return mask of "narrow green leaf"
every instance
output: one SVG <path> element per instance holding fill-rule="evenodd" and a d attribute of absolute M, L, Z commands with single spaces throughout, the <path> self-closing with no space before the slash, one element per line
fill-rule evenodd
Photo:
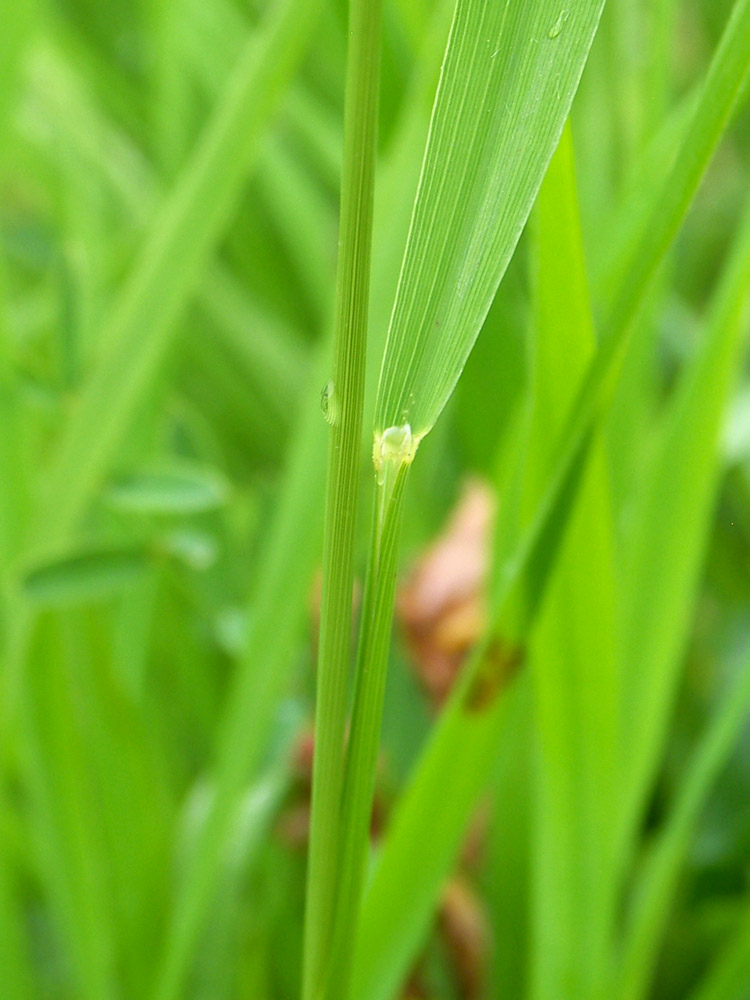
<path fill-rule="evenodd" d="M 117 549 L 97 549 L 79 552 L 31 568 L 22 579 L 25 596 L 36 605 L 43 607 L 105 600 L 141 579 L 151 566 L 148 552 L 141 547 Z"/>
<path fill-rule="evenodd" d="M 614 545 L 606 455 L 599 434 L 593 441 L 575 506 L 531 640 L 529 668 L 532 680 L 537 750 L 532 855 L 533 929 L 532 996 L 550 999 L 600 997 L 608 962 L 608 934 L 614 911 L 613 831 L 615 823 L 619 725 L 615 617 Z M 526 466 L 533 499 L 554 458 L 551 449 L 595 347 L 580 228 L 572 140 L 568 128 L 553 159 L 539 195 L 537 213 L 534 416 Z"/>
<path fill-rule="evenodd" d="M 714 712 L 707 729 L 686 767 L 685 774 L 670 812 L 649 853 L 645 868 L 635 889 L 634 903 L 630 914 L 622 964 L 621 982 L 617 994 L 623 1000 L 638 1000 L 646 996 L 668 920 L 679 877 L 698 819 L 716 779 L 733 750 L 750 714 L 750 670 L 744 664 Z"/>
<path fill-rule="evenodd" d="M 643 71 L 642 92 L 641 97 L 646 120 L 644 124 L 647 138 L 659 124 L 668 108 L 671 94 L 674 88 L 674 66 L 676 54 L 676 30 L 679 6 L 676 0 L 655 0 L 653 12 L 646 10 L 651 16 L 647 23 L 650 29 L 648 61 Z"/>
<path fill-rule="evenodd" d="M 6 832 L 3 828 L 0 832 L 0 969 L 3 979 L 4 987 L 15 1000 L 30 1000 L 34 996 L 32 967 L 23 925 L 24 897 L 11 852 L 6 843 Z M 3 789 L 2 808 L 6 816 L 12 809 Z"/>
<path fill-rule="evenodd" d="M 750 210 L 748 206 L 709 315 L 705 342 L 678 388 L 650 466 L 642 480 L 627 546 L 628 557 L 623 568 L 622 620 L 624 696 L 623 760 L 626 764 L 623 804 L 623 849 L 628 851 L 655 775 L 680 674 L 681 659 L 718 485 L 722 423 L 726 414 L 742 356 L 750 298 Z"/>
<path fill-rule="evenodd" d="M 132 701 L 138 703 L 143 698 L 152 629 L 154 620 L 157 591 L 157 573 L 149 573 L 134 587 L 122 594 L 113 612 L 112 645 L 113 673 L 123 690 Z"/>
<path fill-rule="evenodd" d="M 37 622 L 34 649 L 37 668 L 23 692 L 21 708 L 22 738 L 21 773 L 30 799 L 32 846 L 50 902 L 56 931 L 62 938 L 70 966 L 66 971 L 76 994 L 84 1000 L 117 1000 L 120 994 L 117 979 L 117 945 L 112 908 L 111 873 L 91 780 L 91 761 L 85 758 L 82 735 L 77 725 L 73 692 L 63 657 L 59 625 L 47 614 Z"/>
<path fill-rule="evenodd" d="M 410 425 L 417 442 L 431 429 L 452 391 L 479 332 L 523 228 L 568 113 L 603 6 L 603 0 L 584 0 L 566 9 L 556 0 L 530 0 L 524 3 L 481 3 L 459 0 L 442 72 L 383 363 L 375 419 L 376 436 L 392 426 Z"/>
<path fill-rule="evenodd" d="M 70 143 L 89 171 L 96 173 L 130 218 L 145 226 L 158 204 L 159 181 L 130 138 L 106 116 L 62 54 L 53 48 L 44 47 L 34 53 L 32 80 L 45 120 Z M 215 322 L 225 342 L 245 362 L 247 385 L 262 403 L 265 412 L 280 420 L 287 413 L 305 363 L 304 354 L 292 333 L 275 317 L 259 307 L 247 288 L 243 289 L 221 261 L 215 260 L 203 272 L 196 293 L 202 308 Z M 43 128 L 37 138 L 49 156 L 57 157 L 57 148 L 50 140 L 50 131 Z M 223 78 L 213 66 L 210 97 L 219 100 Z M 243 35 L 237 35 L 230 55 L 236 58 L 242 46 Z M 226 58 L 219 63 L 221 70 L 232 62 Z"/>
<path fill-rule="evenodd" d="M 273 726 L 274 713 L 289 681 L 314 567 L 319 556 L 322 531 L 322 500 L 324 493 L 325 422 L 320 414 L 320 387 L 327 372 L 329 345 L 324 341 L 320 359 L 301 406 L 300 422 L 287 459 L 287 474 L 280 488 L 280 500 L 259 558 L 252 604 L 253 626 L 248 641 L 239 658 L 217 734 L 215 770 L 215 794 L 197 842 L 177 888 L 156 973 L 153 995 L 158 1000 L 178 1000 L 195 955 L 198 936 L 215 894 L 227 840 L 236 814 L 237 804 L 246 782 L 255 777 Z"/>
<path fill-rule="evenodd" d="M 180 26 L 186 15 L 187 4 L 182 0 L 166 3 L 161 0 L 153 0 L 145 6 L 150 30 L 147 36 L 150 42 L 150 123 L 151 128 L 150 145 L 161 173 L 168 177 L 174 176 L 180 166 L 187 147 L 189 136 L 191 92 L 179 49 Z"/>
<path fill-rule="evenodd" d="M 5 575 L 12 559 L 20 548 L 28 503 L 28 477 L 22 445 L 20 404 L 18 386 L 12 371 L 13 357 L 9 308 L 10 304 L 6 286 L 6 262 L 4 248 L 0 254 L 0 425 L 3 429 L 0 435 L 0 579 L 5 583 Z M 0 38 L 0 168 L 5 166 L 10 121 L 19 86 L 19 71 L 34 21 L 35 3 L 24 0 L 4 12 L 4 23 Z"/>
<path fill-rule="evenodd" d="M 105 491 L 105 498 L 110 507 L 122 513 L 152 515 L 170 515 L 191 514 L 213 510 L 226 503 L 228 487 L 222 477 L 212 470 L 186 465 L 151 470 L 120 477 Z"/>
<path fill-rule="evenodd" d="M 27 464 L 22 446 L 22 413 L 18 383 L 14 376 L 13 363 L 5 286 L 4 261 L 0 258 L 0 425 L 3 429 L 0 439 L 0 576 L 3 582 L 14 557 L 21 547 L 27 515 L 29 484 Z"/>
<path fill-rule="evenodd" d="M 161 754 L 160 737 L 153 732 L 153 720 L 133 702 L 128 703 L 114 685 L 109 650 L 112 640 L 108 609 L 68 609 L 58 614 L 61 664 L 70 693 L 70 709 L 65 724 L 75 736 L 66 737 L 72 744 L 80 740 L 80 759 L 74 772 L 84 789 L 90 784 L 91 811 L 79 817 L 93 843 L 100 838 L 106 850 L 104 871 L 100 878 L 112 916 L 118 961 L 115 974 L 118 996 L 143 996 L 152 980 L 154 949 L 170 884 L 169 862 L 174 806 L 168 763 Z"/>
<path fill-rule="evenodd" d="M 750 980 L 750 910 L 741 921 L 736 931 L 721 951 L 703 980 L 689 996 L 689 1000 L 746 1000 L 748 994 L 747 987 Z"/>
<path fill-rule="evenodd" d="M 654 279 L 658 266 L 675 236 L 699 185 L 715 149 L 737 106 L 750 72 L 750 1 L 737 0 L 714 57 L 694 114 L 680 147 L 675 164 L 666 182 L 654 188 L 650 196 L 651 210 L 642 216 L 640 243 L 622 270 L 617 288 L 603 318 L 602 329 L 610 350 L 601 353 L 603 358 L 616 351 L 616 342 L 621 339 L 637 314 L 645 293 Z"/>

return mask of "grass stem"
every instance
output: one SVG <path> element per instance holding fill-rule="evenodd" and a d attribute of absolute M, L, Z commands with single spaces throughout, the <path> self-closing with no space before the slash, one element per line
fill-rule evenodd
<path fill-rule="evenodd" d="M 316 713 L 316 730 L 303 969 L 303 997 L 307 1000 L 318 997 L 331 938 L 335 889 L 340 843 L 340 806 L 344 772 L 344 746 L 350 658 L 354 548 L 364 391 L 379 80 L 381 16 L 381 0 L 351 0 L 346 85 L 338 271 L 337 269 L 333 378 L 326 394 L 331 427 L 328 460 Z"/>
<path fill-rule="evenodd" d="M 372 545 L 367 571 L 356 668 L 356 682 L 341 812 L 341 857 L 337 891 L 331 960 L 326 979 L 325 1000 L 343 1000 L 347 997 L 357 920 L 368 856 L 370 822 L 375 784 L 395 592 L 398 551 L 404 492 L 409 466 L 409 460 L 392 462 L 390 471 L 378 479 L 372 530 Z"/>

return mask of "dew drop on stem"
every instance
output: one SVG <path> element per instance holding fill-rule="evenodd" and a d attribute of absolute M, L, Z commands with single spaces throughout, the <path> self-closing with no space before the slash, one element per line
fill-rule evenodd
<path fill-rule="evenodd" d="M 338 402 L 336 397 L 334 384 L 332 380 L 329 380 L 321 392 L 321 411 L 328 424 L 332 426 L 336 425 L 338 414 Z"/>
<path fill-rule="evenodd" d="M 551 39 L 557 39 L 561 34 L 565 24 L 569 17 L 569 11 L 566 9 L 562 10 L 557 19 L 548 31 L 548 37 Z"/>

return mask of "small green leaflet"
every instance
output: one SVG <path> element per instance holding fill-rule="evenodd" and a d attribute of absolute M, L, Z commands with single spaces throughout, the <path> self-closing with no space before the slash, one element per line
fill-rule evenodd
<path fill-rule="evenodd" d="M 183 515 L 200 513 L 217 509 L 227 501 L 228 485 L 216 470 L 190 465 L 186 463 L 139 471 L 116 479 L 105 493 L 109 506 L 121 513 L 152 515 Z"/>
<path fill-rule="evenodd" d="M 74 605 L 104 600 L 131 586 L 145 575 L 151 564 L 148 551 L 142 545 L 118 548 L 101 548 L 75 552 L 33 567 L 23 577 L 23 589 L 26 597 L 36 605 L 45 607 Z"/>

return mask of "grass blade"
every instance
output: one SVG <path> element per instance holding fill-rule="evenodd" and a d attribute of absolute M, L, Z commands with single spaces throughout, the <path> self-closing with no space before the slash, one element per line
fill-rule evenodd
<path fill-rule="evenodd" d="M 534 942 L 531 991 L 534 998 L 599 997 L 606 971 L 614 895 L 612 836 L 616 809 L 615 795 L 619 728 L 615 615 L 616 599 L 614 547 L 607 460 L 600 434 L 593 439 L 580 490 L 530 645 L 530 669 L 534 694 L 536 757 L 532 857 Z M 532 492 L 551 464 L 550 450 L 595 347 L 580 229 L 572 139 L 568 128 L 552 161 L 538 198 L 535 299 L 536 367 L 533 422 L 526 466 Z"/>
<path fill-rule="evenodd" d="M 721 952 L 702 983 L 690 995 L 689 1000 L 747 1000 L 747 985 L 750 978 L 750 912 L 741 921 L 739 928 Z"/>
<path fill-rule="evenodd" d="M 719 464 L 717 454 L 723 420 L 738 373 L 750 301 L 750 211 L 748 207 L 709 318 L 707 335 L 698 357 L 684 377 L 670 411 L 647 478 L 633 514 L 633 531 L 628 543 L 629 559 L 623 571 L 623 664 L 639 663 L 638 671 L 625 670 L 623 759 L 627 761 L 623 815 L 625 850 L 629 848 L 652 783 L 665 736 L 681 663 L 681 657 L 718 484 Z"/>
<path fill-rule="evenodd" d="M 252 607 L 254 626 L 235 670 L 219 730 L 215 769 L 215 794 L 172 907 L 154 990 L 156 1000 L 177 1000 L 193 959 L 199 934 L 215 891 L 223 852 L 240 796 L 247 780 L 255 776 L 273 726 L 274 711 L 288 683 L 306 599 L 322 535 L 321 509 L 310 501 L 324 495 L 324 421 L 319 415 L 320 384 L 324 376 L 323 358 L 328 363 L 328 344 L 324 344 L 321 359 L 314 369 L 317 374 L 301 404 L 300 425 L 292 443 L 280 503 L 260 559 Z"/>
<path fill-rule="evenodd" d="M 73 692 L 61 654 L 62 641 L 58 622 L 48 615 L 38 620 L 36 639 L 45 669 L 37 672 L 24 692 L 22 715 L 24 738 L 22 768 L 35 821 L 35 848 L 59 932 L 66 943 L 77 993 L 86 1000 L 116 1000 L 120 995 L 116 973 L 117 948 L 109 870 L 99 819 L 98 805 L 94 800 L 89 762 L 85 761 L 82 735 L 76 728 Z"/>
<path fill-rule="evenodd" d="M 616 286 L 612 304 L 602 321 L 602 329 L 608 342 L 613 344 L 617 337 L 612 335 L 629 327 L 649 286 L 689 207 L 715 149 L 735 111 L 750 70 L 750 3 L 746 0 L 737 0 L 711 65 L 700 99 L 680 147 L 675 165 L 666 182 L 652 193 L 651 211 L 645 216 L 637 251 L 631 255 Z"/>
<path fill-rule="evenodd" d="M 84 88 L 85 83 L 56 49 L 45 47 L 36 52 L 33 64 L 33 89 L 41 105 L 40 112 L 70 144 L 88 172 L 93 170 L 121 205 L 128 218 L 145 227 L 158 205 L 158 178 L 128 136 L 112 122 Z M 253 378 L 253 389 L 261 398 L 264 408 L 274 413 L 289 412 L 288 392 L 290 379 L 293 387 L 303 362 L 303 354 L 292 333 L 278 319 L 259 307 L 223 264 L 215 259 L 206 271 L 196 293 L 202 307 L 216 322 L 227 341 L 248 363 L 248 375 Z M 209 78 L 201 80 L 212 100 L 220 100 L 223 68 L 234 63 L 241 52 L 243 35 L 239 34 L 230 53 L 220 52 Z M 47 133 L 32 136 L 51 158 L 58 154 Z M 309 222 L 321 222 L 319 206 Z M 304 189 L 310 195 L 310 184 Z M 251 328 L 254 336 L 246 336 Z"/>
<path fill-rule="evenodd" d="M 22 896 L 15 869 L 14 858 L 7 842 L 8 838 L 4 828 L 0 832 L 0 967 L 3 982 L 10 995 L 19 1000 L 30 1000 L 34 995 L 32 991 L 32 968 L 28 951 L 28 946 L 23 930 L 23 917 Z M 2 808 L 7 817 L 11 812 L 11 808 L 3 789 Z"/>
<path fill-rule="evenodd" d="M 521 233 L 570 108 L 603 5 L 602 0 L 586 0 L 564 11 L 556 0 L 488 4 L 462 0 L 458 3 L 442 72 L 383 363 L 375 419 L 376 436 L 392 426 L 410 425 L 416 443 L 430 430 L 451 393 L 478 334 Z"/>
<path fill-rule="evenodd" d="M 695 826 L 716 778 L 732 752 L 750 713 L 750 668 L 741 669 L 714 713 L 708 728 L 687 766 L 686 773 L 671 812 L 651 849 L 646 866 L 637 887 L 622 963 L 622 976 L 618 994 L 624 1000 L 638 1000 L 646 995 L 668 919 L 682 864 L 687 853 Z"/>

